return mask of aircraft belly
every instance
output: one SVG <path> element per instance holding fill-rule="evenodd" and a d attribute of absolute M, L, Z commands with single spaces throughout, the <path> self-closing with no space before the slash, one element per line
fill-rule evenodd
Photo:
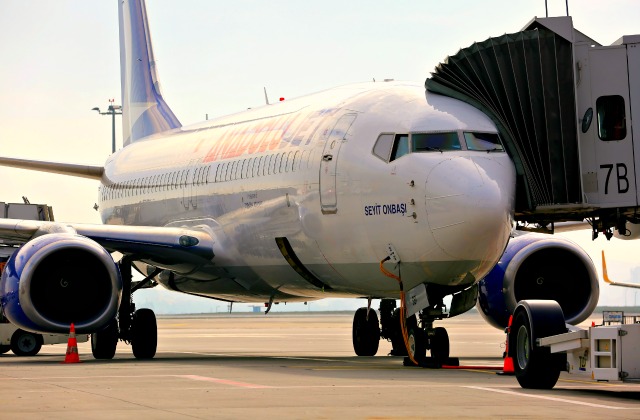
<path fill-rule="evenodd" d="M 383 275 L 379 270 L 379 264 L 339 264 L 334 267 L 348 279 L 366 279 L 366 281 L 349 281 L 334 285 L 331 290 L 314 289 L 296 279 L 297 274 L 288 266 L 233 267 L 228 269 L 231 278 L 220 278 L 213 280 L 200 280 L 184 277 L 178 277 L 160 282 L 168 289 L 226 300 L 249 302 L 267 302 L 273 297 L 274 301 L 289 302 L 341 297 L 365 297 L 369 296 L 399 298 L 399 287 L 396 281 Z M 408 290 L 424 282 L 425 278 L 450 279 L 461 263 L 457 261 L 455 271 L 449 262 L 431 262 L 428 267 L 420 263 L 411 263 L 403 264 L 400 272 L 405 289 Z M 277 282 L 268 282 L 262 278 L 281 279 L 280 286 L 272 287 Z M 315 272 L 322 272 L 322 266 L 310 265 L 309 269 Z M 461 262 L 468 267 L 476 266 L 478 261 Z M 446 286 L 451 285 L 450 281 L 437 281 L 432 283 Z M 392 270 L 397 274 L 397 270 Z"/>

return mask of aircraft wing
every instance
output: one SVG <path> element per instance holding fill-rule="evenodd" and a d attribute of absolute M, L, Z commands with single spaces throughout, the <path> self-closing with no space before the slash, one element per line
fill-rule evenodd
<path fill-rule="evenodd" d="M 603 276 L 603 280 L 610 285 L 623 287 L 634 288 L 640 288 L 640 283 L 636 283 L 616 282 L 611 280 L 608 276 L 604 251 L 602 251 L 602 258 Z"/>
<path fill-rule="evenodd" d="M 94 166 L 75 164 L 52 162 L 23 159 L 14 158 L 0 157 L 0 165 L 5 166 L 31 170 L 81 177 L 100 180 L 104 172 L 104 168 L 101 166 Z"/>
<path fill-rule="evenodd" d="M 82 235 L 95 241 L 110 252 L 116 251 L 152 265 L 163 268 L 180 271 L 180 266 L 187 266 L 201 265 L 210 261 L 214 257 L 213 248 L 213 234 L 204 227 L 200 229 L 196 227 L 187 228 L 86 224 L 78 224 L 28 220 L 0 219 L 0 243 L 24 243 L 35 237 L 47 234 L 62 233 Z"/>

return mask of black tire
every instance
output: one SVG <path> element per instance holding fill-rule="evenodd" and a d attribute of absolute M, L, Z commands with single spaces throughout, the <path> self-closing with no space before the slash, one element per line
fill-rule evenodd
<path fill-rule="evenodd" d="M 11 350 L 11 346 L 9 345 L 0 345 L 0 354 L 4 354 Z"/>
<path fill-rule="evenodd" d="M 440 362 L 444 362 L 449 358 L 450 352 L 450 343 L 448 334 L 445 328 L 441 327 L 435 327 L 429 337 L 429 344 L 431 355 L 436 361 Z"/>
<path fill-rule="evenodd" d="M 380 337 L 380 331 L 378 317 L 376 311 L 372 309 L 369 312 L 369 316 L 367 321 L 367 308 L 363 307 L 358 309 L 354 315 L 352 330 L 352 340 L 355 353 L 359 356 L 375 356 L 378 350 Z"/>
<path fill-rule="evenodd" d="M 103 330 L 91 334 L 91 346 L 93 357 L 97 359 L 111 360 L 115 355 L 118 340 L 118 331 L 117 322 L 114 320 Z"/>
<path fill-rule="evenodd" d="M 157 326 L 155 314 L 151 309 L 144 308 L 135 311 L 133 318 L 132 329 L 132 336 L 131 343 L 134 356 L 139 359 L 151 359 L 155 356 L 157 347 Z"/>
<path fill-rule="evenodd" d="M 545 304 L 551 301 L 524 301 L 525 306 L 521 303 L 514 313 L 514 317 L 509 338 L 509 350 L 514 362 L 514 369 L 517 380 L 522 388 L 535 389 L 552 389 L 558 381 L 561 370 L 566 369 L 566 354 L 551 354 L 549 348 L 535 346 L 536 339 L 566 332 L 562 311 L 557 303 L 553 302 L 556 306 Z M 538 302 L 546 302 L 540 306 Z"/>
<path fill-rule="evenodd" d="M 427 347 L 427 342 L 425 333 L 423 329 L 417 326 L 417 323 L 411 323 L 414 325 L 410 325 L 407 322 L 407 331 L 409 343 L 409 350 L 413 357 L 416 362 L 420 363 L 425 360 Z"/>
<path fill-rule="evenodd" d="M 391 340 L 392 346 L 392 350 L 391 355 L 396 356 L 406 356 L 408 355 L 402 332 L 402 327 L 400 317 L 400 308 L 395 308 L 393 315 L 393 321 L 394 329 L 393 336 Z M 407 331 L 413 328 L 413 329 L 417 329 L 417 320 L 415 314 L 405 320 Z"/>
<path fill-rule="evenodd" d="M 34 356 L 40 351 L 43 341 L 42 337 L 38 334 L 18 329 L 14 333 L 11 339 L 11 343 L 10 347 L 13 353 L 18 356 Z"/>

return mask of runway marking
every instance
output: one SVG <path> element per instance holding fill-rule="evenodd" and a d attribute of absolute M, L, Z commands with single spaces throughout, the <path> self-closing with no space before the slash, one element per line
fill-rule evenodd
<path fill-rule="evenodd" d="M 463 386 L 463 388 L 476 389 L 478 390 L 494 392 L 523 397 L 535 398 L 540 399 L 558 402 L 580 405 L 597 408 L 610 409 L 618 410 L 635 409 L 631 407 L 625 407 L 613 406 L 601 404 L 590 403 L 582 401 L 573 400 L 542 395 L 536 395 L 519 392 L 504 390 L 500 389 L 483 387 L 475 386 Z"/>
<path fill-rule="evenodd" d="M 208 377 L 201 376 L 197 375 L 171 375 L 177 377 L 199 381 L 211 382 L 220 384 L 229 385 L 237 387 L 248 388 L 273 388 L 270 386 L 248 383 L 230 380 Z"/>

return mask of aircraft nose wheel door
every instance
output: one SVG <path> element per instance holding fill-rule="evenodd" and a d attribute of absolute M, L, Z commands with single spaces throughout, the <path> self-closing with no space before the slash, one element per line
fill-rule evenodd
<path fill-rule="evenodd" d="M 323 151 L 320 169 L 320 193 L 321 209 L 324 214 L 331 214 L 337 212 L 337 199 L 336 182 L 337 166 L 339 153 L 342 143 L 346 142 L 346 137 L 349 129 L 356 118 L 356 114 L 346 114 L 337 121 L 328 138 Z"/>

